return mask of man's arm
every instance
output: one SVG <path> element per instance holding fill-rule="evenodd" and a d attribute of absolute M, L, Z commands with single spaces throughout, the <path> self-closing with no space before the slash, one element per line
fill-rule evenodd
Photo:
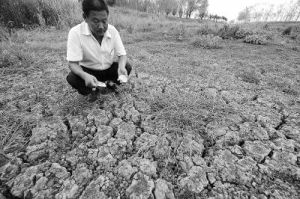
<path fill-rule="evenodd" d="M 84 72 L 82 68 L 79 64 L 79 62 L 70 62 L 69 60 L 68 64 L 71 71 L 75 74 L 80 77 L 85 81 L 85 85 L 92 88 L 98 87 L 97 86 L 98 81 L 96 77 L 85 72 Z"/>
<path fill-rule="evenodd" d="M 122 55 L 117 58 L 119 58 L 118 61 L 118 67 L 119 65 L 118 70 L 118 76 L 123 75 L 128 76 L 128 74 L 126 68 L 125 68 L 127 60 L 127 56 L 126 55 Z"/>

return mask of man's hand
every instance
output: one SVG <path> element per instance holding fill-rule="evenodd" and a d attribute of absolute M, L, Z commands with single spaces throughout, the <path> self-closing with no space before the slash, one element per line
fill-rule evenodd
<path fill-rule="evenodd" d="M 86 85 L 88 87 L 92 88 L 96 88 L 97 86 L 98 81 L 96 77 L 87 73 L 84 75 L 85 86 Z"/>

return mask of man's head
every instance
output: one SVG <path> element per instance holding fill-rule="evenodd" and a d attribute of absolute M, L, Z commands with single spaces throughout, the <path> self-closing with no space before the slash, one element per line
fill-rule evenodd
<path fill-rule="evenodd" d="M 85 20 L 88 24 L 91 31 L 95 36 L 103 36 L 106 31 L 108 27 L 108 23 L 107 23 L 109 11 L 106 3 L 105 0 L 83 0 L 82 4 L 83 16 Z"/>

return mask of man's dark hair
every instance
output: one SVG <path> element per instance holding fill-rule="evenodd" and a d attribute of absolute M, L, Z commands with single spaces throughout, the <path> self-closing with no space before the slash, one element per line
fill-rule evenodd
<path fill-rule="evenodd" d="M 109 13 L 108 7 L 106 1 L 107 0 L 83 0 L 82 3 L 82 8 L 84 16 L 84 17 L 88 17 L 89 16 L 89 12 L 93 10 L 94 11 L 106 11 L 108 15 Z"/>

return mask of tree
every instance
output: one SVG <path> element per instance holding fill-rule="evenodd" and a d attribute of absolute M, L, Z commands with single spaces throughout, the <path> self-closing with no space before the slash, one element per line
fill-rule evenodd
<path fill-rule="evenodd" d="M 201 4 L 198 9 L 199 13 L 199 18 L 202 20 L 207 14 L 207 9 L 209 5 L 208 2 L 208 0 L 202 0 Z"/>
<path fill-rule="evenodd" d="M 172 11 L 172 15 L 175 16 L 176 16 L 177 12 L 177 8 L 174 7 Z"/>
<path fill-rule="evenodd" d="M 251 11 L 249 7 L 246 7 L 245 9 L 241 11 L 238 15 L 238 18 L 236 18 L 240 21 L 250 22 L 248 21 L 250 21 L 251 13 Z"/>
<path fill-rule="evenodd" d="M 224 16 L 222 16 L 221 19 L 227 22 L 229 20 Z"/>
<path fill-rule="evenodd" d="M 192 13 L 198 8 L 197 3 L 201 2 L 201 0 L 186 0 L 186 10 L 185 15 L 186 13 L 186 18 L 190 18 Z"/>
<path fill-rule="evenodd" d="M 180 18 L 182 18 L 183 14 L 183 9 L 184 8 L 180 7 L 178 13 Z"/>
<path fill-rule="evenodd" d="M 298 9 L 298 13 L 295 19 L 297 22 L 300 16 L 300 0 L 298 0 L 296 4 L 296 5 Z"/>
<path fill-rule="evenodd" d="M 166 15 L 169 15 L 175 7 L 176 9 L 177 7 L 177 2 L 174 0 L 158 0 L 158 3 L 157 1 L 160 10 L 163 12 L 165 12 Z"/>

